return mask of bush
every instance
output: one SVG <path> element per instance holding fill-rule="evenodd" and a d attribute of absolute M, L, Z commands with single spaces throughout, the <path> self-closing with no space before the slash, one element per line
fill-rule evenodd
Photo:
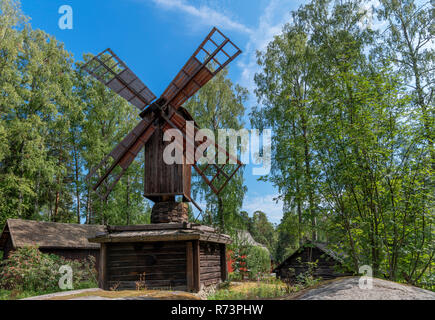
<path fill-rule="evenodd" d="M 237 271 L 229 273 L 228 278 L 229 281 L 241 281 L 242 279 L 242 274 L 240 272 Z"/>
<path fill-rule="evenodd" d="M 91 282 L 96 283 L 95 259 L 91 257 L 84 261 L 68 260 L 55 255 L 41 253 L 36 246 L 30 246 L 21 248 L 11 253 L 9 259 L 4 262 L 0 267 L 0 288 L 8 290 L 31 291 L 48 291 L 52 290 L 59 291 L 59 280 L 61 276 L 58 269 L 63 265 L 69 265 L 73 271 L 73 284 L 74 288 L 81 287 L 84 282 Z"/>
<path fill-rule="evenodd" d="M 251 246 L 249 249 L 246 260 L 247 260 L 247 265 L 250 279 L 254 279 L 257 278 L 263 274 L 270 273 L 270 269 L 271 265 L 270 258 L 268 251 L 260 247 L 256 246 Z"/>

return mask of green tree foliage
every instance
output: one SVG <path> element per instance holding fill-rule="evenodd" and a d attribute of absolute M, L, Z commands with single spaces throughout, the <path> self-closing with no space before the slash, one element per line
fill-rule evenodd
<path fill-rule="evenodd" d="M 186 104 L 186 108 L 191 114 L 200 128 L 206 128 L 212 130 L 217 140 L 219 129 L 232 129 L 237 131 L 241 129 L 243 124 L 242 119 L 245 111 L 244 104 L 247 98 L 247 90 L 237 85 L 234 86 L 229 78 L 227 69 L 223 69 Z M 218 226 L 223 230 L 234 228 L 233 222 L 240 220 L 240 212 L 243 202 L 244 195 L 247 189 L 243 182 L 243 166 L 233 177 L 217 198 L 210 188 L 199 175 L 195 174 L 192 184 L 193 197 L 198 196 L 207 202 L 204 214 L 204 222 Z M 213 176 L 216 172 L 214 166 L 209 166 L 206 172 L 207 175 Z M 231 174 L 231 171 L 235 169 L 235 165 L 225 165 L 226 174 Z M 218 181 L 218 186 L 223 182 Z"/>
<path fill-rule="evenodd" d="M 137 113 L 133 107 L 79 70 L 81 63 L 75 63 L 72 57 L 56 39 L 40 30 L 33 30 L 27 22 L 28 18 L 21 13 L 19 1 L 0 0 L 0 226 L 9 218 L 17 218 L 69 222 L 106 223 L 119 224 L 147 222 L 149 218 L 149 205 L 143 200 L 141 183 L 143 161 L 134 163 L 105 204 L 89 188 L 84 177 L 128 132 L 138 121 Z M 85 56 L 85 62 L 91 57 Z"/>
<path fill-rule="evenodd" d="M 251 217 L 248 229 L 254 239 L 254 240 L 266 246 L 271 253 L 275 252 L 278 238 L 277 239 L 277 234 L 275 230 L 275 226 L 270 222 L 268 221 L 267 216 L 264 212 L 260 211 L 254 211 L 252 219 Z"/>
<path fill-rule="evenodd" d="M 246 263 L 250 279 L 255 279 L 261 277 L 261 275 L 270 273 L 271 266 L 271 262 L 270 255 L 268 251 L 261 247 L 255 246 L 251 246 L 247 252 Z"/>
<path fill-rule="evenodd" d="M 276 252 L 280 260 L 305 237 L 327 241 L 348 254 L 348 263 L 357 272 L 360 265 L 368 264 L 372 266 L 376 275 L 383 275 L 391 279 L 423 284 L 429 279 L 434 262 L 433 221 L 434 217 L 433 204 L 434 187 L 433 182 L 433 70 L 434 54 L 433 47 L 424 45 L 433 40 L 433 9 L 417 7 L 413 1 L 382 1 L 377 16 L 387 23 L 387 31 L 377 32 L 360 23 L 366 13 L 358 1 L 341 1 L 313 0 L 293 13 L 293 19 L 259 56 L 261 72 L 256 75 L 257 95 L 263 106 L 255 109 L 250 116 L 253 124 L 257 128 L 270 127 L 274 130 L 272 172 L 267 178 L 277 186 L 285 203 L 286 212 L 279 228 L 279 241 Z"/>

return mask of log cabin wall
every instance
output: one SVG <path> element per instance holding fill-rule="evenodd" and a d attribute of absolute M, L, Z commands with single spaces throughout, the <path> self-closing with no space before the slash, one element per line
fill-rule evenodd
<path fill-rule="evenodd" d="M 207 242 L 200 242 L 200 279 L 201 287 L 207 287 L 205 286 L 215 285 L 221 282 L 227 276 L 223 273 L 225 272 L 223 266 L 226 267 L 226 263 L 222 263 L 222 255 L 221 248 L 226 246 L 222 246 L 217 243 Z"/>
<path fill-rule="evenodd" d="M 113 243 L 107 244 L 105 272 L 103 281 L 105 289 L 115 288 L 120 289 L 136 289 L 136 284 L 140 279 L 140 275 L 144 275 L 145 283 L 146 287 L 151 289 L 162 288 L 169 288 L 179 290 L 187 290 L 186 267 L 186 242 L 176 241 L 170 242 L 155 242 Z"/>
<path fill-rule="evenodd" d="M 309 271 L 309 266 L 308 262 L 313 262 L 317 261 L 317 265 L 313 273 L 314 278 L 321 278 L 325 280 L 332 279 L 342 276 L 351 275 L 351 273 L 345 272 L 338 272 L 335 267 L 341 263 L 328 255 L 317 247 L 312 248 L 310 247 L 305 247 L 301 252 L 294 254 L 282 263 L 277 269 L 277 276 L 281 279 L 286 279 L 295 280 L 298 275 Z M 293 269 L 294 271 L 288 269 Z"/>

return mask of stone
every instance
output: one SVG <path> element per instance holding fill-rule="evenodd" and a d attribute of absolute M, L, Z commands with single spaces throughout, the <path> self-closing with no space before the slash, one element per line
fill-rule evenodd
<path fill-rule="evenodd" d="M 188 203 L 169 201 L 167 202 L 159 202 L 155 203 L 152 209 L 151 216 L 151 223 L 155 224 L 156 223 L 179 223 L 188 222 Z"/>

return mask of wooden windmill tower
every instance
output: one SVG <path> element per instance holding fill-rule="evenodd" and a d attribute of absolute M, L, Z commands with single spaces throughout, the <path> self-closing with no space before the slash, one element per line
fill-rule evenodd
<path fill-rule="evenodd" d="M 196 163 L 199 159 L 195 159 L 191 162 L 167 165 L 163 159 L 163 150 L 169 142 L 164 142 L 163 135 L 168 129 L 179 129 L 183 135 L 183 158 L 191 157 L 185 152 L 188 143 L 195 149 L 199 145 L 187 134 L 187 121 L 195 121 L 187 110 L 182 107 L 185 102 L 241 53 L 240 49 L 216 28 L 213 28 L 158 100 L 157 98 L 112 50 L 108 49 L 99 54 L 82 67 L 91 75 L 139 109 L 142 120 L 101 162 L 98 166 L 91 170 L 87 178 L 94 183 L 93 188 L 102 199 L 106 199 L 116 184 L 141 150 L 145 147 L 145 165 L 144 196 L 154 202 L 151 217 L 152 225 L 113 227 L 108 227 L 106 233 L 89 241 L 101 243 L 100 274 L 100 287 L 107 289 L 114 283 L 121 283 L 120 288 L 133 288 L 143 273 L 147 274 L 146 286 L 153 287 L 172 286 L 199 292 L 201 287 L 214 284 L 226 278 L 226 266 L 225 245 L 231 242 L 229 237 L 218 233 L 212 228 L 188 223 L 188 207 L 186 203 L 191 202 L 201 210 L 191 197 L 191 172 L 193 167 L 213 191 L 218 196 L 243 163 L 213 141 L 206 141 L 226 156 L 226 164 L 210 163 L 201 169 Z M 229 171 L 226 167 L 230 159 L 237 164 Z M 177 202 L 175 196 L 182 197 L 183 202 Z M 195 125 L 193 131 L 200 129 Z"/>

